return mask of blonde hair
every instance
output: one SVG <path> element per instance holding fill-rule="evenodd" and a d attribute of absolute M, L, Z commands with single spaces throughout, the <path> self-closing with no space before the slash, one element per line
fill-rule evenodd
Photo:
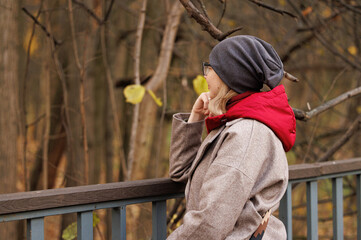
<path fill-rule="evenodd" d="M 226 84 L 222 82 L 218 93 L 214 98 L 210 100 L 208 107 L 208 109 L 210 112 L 210 116 L 215 116 L 220 115 L 226 113 L 226 105 L 229 100 L 233 97 L 239 94 L 233 90 L 230 89 Z"/>

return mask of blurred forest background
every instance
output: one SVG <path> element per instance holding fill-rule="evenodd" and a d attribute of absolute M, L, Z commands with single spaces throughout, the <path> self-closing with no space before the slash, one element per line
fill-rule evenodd
<path fill-rule="evenodd" d="M 304 0 L 300 1 L 284 0 L 147 0 L 0 0 L 0 113 L 0 193 L 6 193 L 152 178 L 167 177 L 172 114 L 179 112 L 189 112 L 197 96 L 192 82 L 201 72 L 201 62 L 207 61 L 211 48 L 225 37 L 240 34 L 254 35 L 271 43 L 282 58 L 286 71 L 297 77 L 299 82 L 286 82 L 285 87 L 297 118 L 297 137 L 295 146 L 287 155 L 290 164 L 319 162 L 340 159 L 347 159 L 361 156 L 360 138 L 361 103 L 361 0 Z M 143 204 L 127 207 L 127 239 L 151 239 L 151 205 Z M 319 186 L 319 239 L 332 239 L 332 184 L 324 179 Z M 345 200 L 344 219 L 345 239 L 356 239 L 355 180 L 347 177 L 344 181 Z M 306 196 L 304 186 L 300 185 L 293 192 L 294 236 L 298 239 L 306 239 Z M 62 239 L 63 230 L 77 219 L 72 215 L 46 217 L 46 239 Z M 24 239 L 24 222 L 0 224 L 0 239 Z M 100 221 L 95 226 L 95 239 L 110 239 L 110 224 L 108 211 L 95 211 Z M 184 211 L 184 200 L 168 201 L 170 231 L 180 224 Z M 125 87 L 133 84 L 142 85 L 146 91 L 140 104 L 127 103 L 123 93 Z"/>

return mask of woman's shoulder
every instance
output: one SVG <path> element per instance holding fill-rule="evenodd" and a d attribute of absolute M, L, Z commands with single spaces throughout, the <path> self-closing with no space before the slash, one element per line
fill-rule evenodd
<path fill-rule="evenodd" d="M 270 128 L 265 124 L 257 120 L 253 119 L 244 118 L 240 118 L 228 122 L 226 123 L 226 127 L 225 131 L 231 133 L 244 135 L 247 132 L 254 134 L 256 133 L 269 134 L 274 135 L 275 137 L 273 130 Z"/>
<path fill-rule="evenodd" d="M 252 119 L 238 119 L 228 123 L 226 128 L 224 130 L 222 143 L 226 143 L 231 145 L 232 151 L 238 152 L 242 152 L 242 155 L 246 155 L 249 157 L 253 156 L 254 157 L 261 161 L 262 158 L 267 159 L 270 155 L 277 156 L 276 158 L 284 158 L 285 154 L 282 142 L 281 141 L 274 132 L 273 130 L 266 125 L 256 120 Z"/>

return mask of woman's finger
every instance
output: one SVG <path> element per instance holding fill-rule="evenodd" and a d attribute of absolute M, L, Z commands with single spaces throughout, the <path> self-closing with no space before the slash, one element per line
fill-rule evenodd
<path fill-rule="evenodd" d="M 209 92 L 208 92 L 204 94 L 205 98 L 204 103 L 204 109 L 207 110 L 208 110 L 209 101 L 211 100 L 210 95 L 209 97 Z"/>

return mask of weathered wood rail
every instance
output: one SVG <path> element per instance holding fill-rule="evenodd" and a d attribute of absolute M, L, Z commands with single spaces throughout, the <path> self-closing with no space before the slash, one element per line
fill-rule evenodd
<path fill-rule="evenodd" d="M 361 158 L 335 161 L 320 163 L 293 165 L 289 166 L 289 182 L 287 190 L 280 204 L 279 213 L 280 218 L 286 226 L 287 234 L 287 239 L 293 239 L 292 230 L 292 185 L 304 182 L 306 183 L 307 201 L 307 239 L 313 240 L 318 239 L 318 196 L 317 181 L 324 179 L 332 179 L 333 225 L 333 239 L 338 240 L 343 239 L 344 235 L 343 226 L 343 177 L 351 175 L 355 175 L 357 184 L 356 188 L 357 220 L 357 240 L 361 240 Z"/>
<path fill-rule="evenodd" d="M 37 191 L 7 194 L 0 195 L 0 223 L 10 221 L 27 219 L 27 239 L 44 239 L 44 217 L 54 215 L 70 213 L 78 213 L 78 239 L 84 239 L 89 240 L 93 239 L 92 210 L 112 208 L 112 239 L 126 239 L 125 222 L 126 205 L 139 203 L 152 202 L 153 209 L 152 224 L 152 239 L 166 239 L 166 200 L 184 196 L 184 184 L 174 182 L 169 179 L 150 179 L 146 180 L 103 184 Z M 357 239 L 361 240 L 361 158 L 343 160 L 323 163 L 294 165 L 289 167 L 289 185 L 280 205 L 280 218 L 285 224 L 288 234 L 288 239 L 292 239 L 292 184 L 306 182 L 307 188 L 307 210 L 308 239 L 318 239 L 317 190 L 317 181 L 321 179 L 333 179 L 333 196 L 334 210 L 333 214 L 334 230 L 334 239 L 343 239 L 343 208 L 342 177 L 350 175 L 356 175 L 357 181 Z"/>

